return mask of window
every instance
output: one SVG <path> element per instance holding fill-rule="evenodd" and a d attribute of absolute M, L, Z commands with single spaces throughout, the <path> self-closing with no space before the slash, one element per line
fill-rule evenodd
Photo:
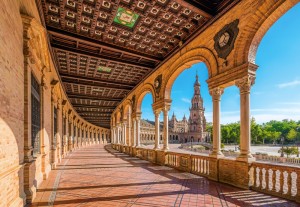
<path fill-rule="evenodd" d="M 41 117 L 40 112 L 41 114 L 40 107 L 41 109 L 40 102 L 40 87 L 37 81 L 33 75 L 32 73 L 31 76 L 31 138 L 33 150 L 33 156 L 36 156 L 37 153 L 40 153 L 40 137 L 41 121 Z"/>

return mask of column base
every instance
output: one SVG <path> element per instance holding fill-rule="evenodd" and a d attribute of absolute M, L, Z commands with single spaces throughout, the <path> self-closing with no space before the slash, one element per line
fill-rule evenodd
<path fill-rule="evenodd" d="M 152 148 L 155 150 L 160 150 L 160 146 L 156 147 Z"/>
<path fill-rule="evenodd" d="M 169 147 L 165 147 L 161 150 L 165 151 L 169 151 Z"/>
<path fill-rule="evenodd" d="M 213 153 L 209 154 L 210 157 L 217 158 L 217 159 L 225 157 L 223 156 L 225 155 L 221 152 L 211 152 Z"/>
<path fill-rule="evenodd" d="M 253 154 L 241 154 L 235 159 L 238 161 L 240 161 L 250 163 L 256 161 L 256 158 L 251 155 Z"/>

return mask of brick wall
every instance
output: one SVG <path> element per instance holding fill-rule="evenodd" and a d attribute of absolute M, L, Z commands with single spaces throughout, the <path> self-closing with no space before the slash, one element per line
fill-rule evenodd
<path fill-rule="evenodd" d="M 22 206 L 23 204 L 24 193 L 23 188 L 23 168 L 21 164 L 23 163 L 23 146 L 24 128 L 23 124 L 24 114 L 24 91 L 23 87 L 24 83 L 23 48 L 23 36 L 22 21 L 19 13 L 19 6 L 18 1 L 2 1 L 0 9 L 0 23 L 1 27 L 0 32 L 0 69 L 1 73 L 0 78 L 0 144 L 0 187 L 1 191 L 0 196 L 0 206 Z"/>

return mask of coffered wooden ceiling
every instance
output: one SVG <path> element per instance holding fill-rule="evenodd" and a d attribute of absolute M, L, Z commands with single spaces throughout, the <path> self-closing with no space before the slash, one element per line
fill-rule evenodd
<path fill-rule="evenodd" d="M 237 0 L 117 0 L 36 0 L 43 21 L 47 29 L 53 56 L 68 97 L 78 113 L 88 121 L 99 126 L 110 128 L 110 116 L 114 109 L 125 96 L 131 90 L 149 74 L 176 52 L 181 45 L 189 41 L 230 8 L 239 1 Z"/>

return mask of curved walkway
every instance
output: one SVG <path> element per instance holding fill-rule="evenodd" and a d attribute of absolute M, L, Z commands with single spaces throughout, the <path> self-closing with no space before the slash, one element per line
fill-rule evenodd
<path fill-rule="evenodd" d="M 96 206 L 103 207 L 107 206 L 116 207 L 123 207 L 151 206 L 159 207 L 168 206 L 172 207 L 195 206 L 201 207 L 238 206 L 284 206 L 293 207 L 299 205 L 278 198 L 248 190 L 244 190 L 223 184 L 211 181 L 205 178 L 188 173 L 178 171 L 168 167 L 155 165 L 143 160 L 120 153 L 110 148 L 110 146 L 96 145 L 92 145 L 75 151 L 65 158 L 57 168 L 51 172 L 49 178 L 40 185 L 37 196 L 32 206 Z"/>

